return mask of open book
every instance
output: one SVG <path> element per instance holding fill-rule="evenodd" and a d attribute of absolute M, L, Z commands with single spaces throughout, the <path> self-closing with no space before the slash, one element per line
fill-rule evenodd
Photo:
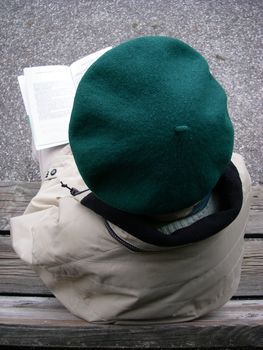
<path fill-rule="evenodd" d="M 26 111 L 29 118 L 33 136 L 33 139 L 36 150 L 39 150 L 63 144 L 68 143 L 68 127 L 75 94 L 78 85 L 82 77 L 88 68 L 103 54 L 112 47 L 108 47 L 87 56 L 75 62 L 69 66 L 59 65 L 24 68 L 24 74 L 18 77 L 20 87 Z"/>

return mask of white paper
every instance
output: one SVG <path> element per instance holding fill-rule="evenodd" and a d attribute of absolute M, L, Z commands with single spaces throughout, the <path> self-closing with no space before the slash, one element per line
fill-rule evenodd
<path fill-rule="evenodd" d="M 76 88 L 84 74 L 91 65 L 101 56 L 106 52 L 112 48 L 113 47 L 108 47 L 103 49 L 84 57 L 74 62 L 70 67 L 72 75 L 73 80 Z"/>
<path fill-rule="evenodd" d="M 65 66 L 46 66 L 44 67 L 25 68 L 24 73 L 26 89 L 26 95 L 28 98 L 30 118 L 33 131 L 34 140 L 37 151 L 38 150 L 54 146 L 68 142 L 68 128 L 75 92 L 75 87 L 71 75 L 69 67 Z"/>
<path fill-rule="evenodd" d="M 70 67 L 61 65 L 48 66 L 25 68 L 23 76 L 19 76 L 18 80 L 27 115 L 29 116 L 33 137 L 34 144 L 37 151 L 68 143 L 68 129 L 74 98 L 76 89 L 79 82 L 86 71 L 98 58 L 112 48 L 110 46 L 89 55 L 73 63 Z"/>

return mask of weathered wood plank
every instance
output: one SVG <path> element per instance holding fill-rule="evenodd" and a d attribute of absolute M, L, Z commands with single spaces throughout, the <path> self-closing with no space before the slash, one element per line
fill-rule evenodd
<path fill-rule="evenodd" d="M 40 187 L 40 182 L 10 182 L 0 181 L 0 230 L 9 230 L 9 221 L 11 217 L 15 216 L 22 215 L 26 207 L 35 194 L 37 193 Z"/>
<path fill-rule="evenodd" d="M 37 193 L 40 186 L 40 182 L 10 182 L 0 181 L 0 230 L 9 230 L 9 219 L 14 216 L 21 215 L 24 211 L 29 202 L 33 196 Z M 263 185 L 257 185 L 252 187 L 252 195 L 251 208 L 250 215 L 246 231 L 246 235 L 253 234 L 263 234 Z"/>
<path fill-rule="evenodd" d="M 246 233 L 247 235 L 254 234 L 263 234 L 263 186 L 261 185 L 256 185 L 252 187 L 252 191 L 251 202 L 249 218 L 246 229 Z"/>
<path fill-rule="evenodd" d="M 258 184 L 253 186 L 252 187 L 252 191 L 251 206 L 252 210 L 258 210 L 263 211 L 263 186 L 262 184 Z"/>
<path fill-rule="evenodd" d="M 73 326 L 89 326 L 90 324 L 69 312 L 55 297 L 13 296 L 0 296 L 0 324 L 18 324 L 33 325 L 37 324 L 42 325 L 48 324 L 53 325 L 62 326 L 67 324 Z M 231 300 L 222 307 L 194 321 L 194 323 L 203 324 L 207 324 L 213 322 L 218 323 L 223 322 L 226 324 L 246 324 L 248 321 L 254 323 L 263 322 L 263 299 L 257 300 Z"/>
<path fill-rule="evenodd" d="M 11 239 L 7 236 L 0 236 L 0 294 L 15 294 L 38 295 L 49 295 L 51 294 L 38 277 L 26 264 L 21 261 L 11 247 Z M 245 243 L 245 252 L 242 267 L 241 282 L 235 296 L 263 296 L 263 240 L 259 239 L 247 239 Z"/>
<path fill-rule="evenodd" d="M 0 294 L 17 294 L 40 295 L 51 295 L 51 293 L 40 279 L 32 269 L 20 259 L 14 251 L 11 245 L 11 240 L 10 236 L 0 236 Z"/>
<path fill-rule="evenodd" d="M 98 325 L 90 324 L 73 316 L 54 298 L 34 298 L 0 297 L 0 346 L 41 347 L 49 348 L 53 347 L 68 348 L 72 347 L 85 348 L 102 348 L 107 347 L 138 348 L 142 347 L 153 348 L 163 348 L 226 347 L 263 347 L 263 300 L 251 301 L 231 301 L 221 308 L 197 320 L 185 323 L 158 325 L 121 326 L 117 325 Z"/>
<path fill-rule="evenodd" d="M 257 239 L 245 239 L 245 249 L 244 256 L 242 264 L 241 277 L 240 283 L 237 291 L 234 296 L 263 296 L 263 240 Z"/>
<path fill-rule="evenodd" d="M 42 325 L 55 325 L 59 326 L 72 325 L 70 326 L 86 325 L 86 322 L 78 318 L 69 312 L 55 297 L 51 297 L 17 296 L 0 296 L 0 324 L 8 324 L 33 325 L 37 324 Z"/>

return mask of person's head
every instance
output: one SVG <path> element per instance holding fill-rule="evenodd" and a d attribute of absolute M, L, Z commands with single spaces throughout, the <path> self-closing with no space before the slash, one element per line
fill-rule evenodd
<path fill-rule="evenodd" d="M 73 107 L 69 130 L 69 140 L 76 163 L 83 180 L 97 197 L 110 206 L 130 213 L 146 215 L 164 214 L 182 210 L 203 199 L 214 187 L 231 159 L 233 147 L 233 129 L 227 110 L 227 98 L 223 89 L 211 74 L 206 60 L 195 50 L 180 40 L 161 36 L 151 36 L 138 38 L 125 42 L 103 54 L 86 72 L 77 89 Z"/>

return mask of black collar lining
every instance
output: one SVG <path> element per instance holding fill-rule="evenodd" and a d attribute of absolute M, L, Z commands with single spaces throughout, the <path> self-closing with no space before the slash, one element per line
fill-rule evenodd
<path fill-rule="evenodd" d="M 222 230 L 234 221 L 241 209 L 243 200 L 242 185 L 237 169 L 231 161 L 223 175 L 222 175 L 214 189 L 218 194 L 220 198 L 220 211 L 201 219 L 187 227 L 177 230 L 170 235 L 166 235 L 148 223 L 149 219 L 143 216 L 131 214 L 109 206 L 96 197 L 92 192 L 81 200 L 81 204 L 85 206 L 112 223 L 116 225 L 133 236 L 144 242 L 158 246 L 164 247 L 182 245 L 191 243 L 206 239 Z"/>

